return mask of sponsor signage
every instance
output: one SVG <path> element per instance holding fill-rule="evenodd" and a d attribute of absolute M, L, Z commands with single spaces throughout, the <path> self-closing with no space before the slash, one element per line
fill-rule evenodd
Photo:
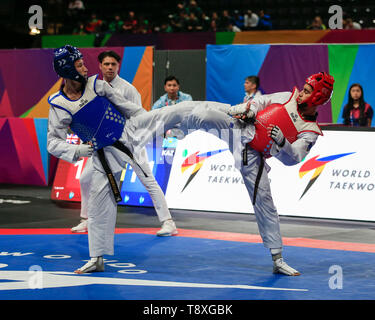
<path fill-rule="evenodd" d="M 278 160 L 273 158 L 268 161 L 272 168 L 270 174 L 272 191 L 274 200 L 280 214 L 298 216 L 371 221 L 375 221 L 375 215 L 372 198 L 375 194 L 375 150 L 371 147 L 371 143 L 375 138 L 375 132 L 333 131 L 324 131 L 324 136 L 320 137 L 304 161 L 297 165 L 289 167 L 282 165 Z"/>
<path fill-rule="evenodd" d="M 375 193 L 375 150 L 370 146 L 375 137 L 375 132 L 333 131 L 324 131 L 324 136 L 318 138 L 317 142 L 313 147 L 307 157 L 299 164 L 292 166 L 286 166 L 275 158 L 271 158 L 266 161 L 271 167 L 269 174 L 272 195 L 279 215 L 370 221 L 375 221 L 375 215 L 372 198 Z M 205 132 L 194 132 L 178 143 L 166 195 L 170 208 L 197 210 L 249 213 L 254 213 L 251 202 L 239 171 L 234 166 L 234 160 L 225 142 Z"/>
<path fill-rule="evenodd" d="M 156 180 L 165 194 L 169 178 L 169 174 L 173 160 L 175 150 L 177 143 L 177 138 L 168 138 L 159 143 L 160 139 L 155 139 L 152 143 L 148 143 L 146 146 L 147 153 L 149 161 L 149 165 Z M 142 182 L 137 176 L 132 167 L 128 164 L 123 171 L 120 180 L 120 190 L 123 201 L 118 203 L 124 205 L 145 206 L 153 206 L 152 200 L 148 192 L 142 183 Z"/>
<path fill-rule="evenodd" d="M 81 200 L 81 196 L 79 178 L 87 161 L 87 158 L 81 158 L 80 160 L 73 164 L 61 159 L 59 160 L 52 188 L 51 195 L 51 200 L 60 200 L 78 202 Z"/>
<path fill-rule="evenodd" d="M 352 220 L 375 221 L 372 198 L 375 193 L 375 151 L 371 146 L 375 138 L 375 132 L 341 131 L 327 130 L 317 141 L 305 159 L 299 164 L 292 166 L 285 166 L 278 159 L 272 158 L 266 160 L 271 168 L 269 175 L 274 202 L 280 215 Z M 234 165 L 234 160 L 226 142 L 206 132 L 197 131 L 188 135 L 182 140 L 164 139 L 162 146 L 155 144 L 146 145 L 151 168 L 166 197 L 169 208 L 178 209 L 248 213 L 254 213 L 252 205 L 241 175 Z M 52 192 L 52 198 L 73 201 L 80 201 L 79 184 L 79 175 L 84 165 L 84 160 L 73 165 L 60 160 Z M 121 192 L 123 199 L 122 204 L 141 206 L 153 206 L 152 202 L 147 191 L 129 166 L 125 168 L 121 177 Z"/>

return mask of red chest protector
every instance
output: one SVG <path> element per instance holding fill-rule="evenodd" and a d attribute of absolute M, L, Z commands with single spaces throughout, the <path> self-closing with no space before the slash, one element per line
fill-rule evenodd
<path fill-rule="evenodd" d="M 306 132 L 314 132 L 320 135 L 323 135 L 321 130 L 316 121 L 307 121 L 302 118 L 298 111 L 297 99 L 298 95 L 298 91 L 295 87 L 289 100 L 283 104 L 273 104 L 267 107 L 263 110 L 257 113 L 255 125 L 256 130 L 254 138 L 249 144 L 251 148 L 260 152 L 266 158 L 271 157 L 270 150 L 274 142 L 267 134 L 267 127 L 272 124 L 279 127 L 287 140 L 291 143 L 295 142 L 299 133 Z"/>

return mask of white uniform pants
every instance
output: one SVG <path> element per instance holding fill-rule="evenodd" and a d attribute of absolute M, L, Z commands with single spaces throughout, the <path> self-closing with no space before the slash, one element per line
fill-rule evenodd
<path fill-rule="evenodd" d="M 237 120 L 227 115 L 226 111 L 229 107 L 229 105 L 205 102 L 196 106 L 192 113 L 186 121 L 186 126 L 190 129 L 202 129 L 208 132 L 215 128 L 220 134 L 224 135 L 224 140 L 228 142 L 228 146 L 233 154 L 236 161 L 236 167 L 240 169 L 243 179 L 251 200 L 253 202 L 254 187 L 261 160 L 260 154 L 249 147 L 247 149 L 247 165 L 242 162 L 242 150 L 245 148 L 243 142 L 249 139 L 245 136 L 249 130 L 250 125 L 244 125 L 242 121 Z M 268 165 L 264 166 L 258 188 L 254 210 L 259 231 L 265 247 L 272 249 L 273 248 L 282 248 L 282 241 L 279 224 L 279 217 L 273 202 L 267 170 Z"/>

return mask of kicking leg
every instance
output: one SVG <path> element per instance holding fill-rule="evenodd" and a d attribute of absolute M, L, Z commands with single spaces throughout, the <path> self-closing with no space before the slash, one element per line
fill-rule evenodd
<path fill-rule="evenodd" d="M 241 153 L 243 148 L 242 139 L 243 130 L 246 125 L 245 123 L 232 117 L 227 114 L 230 105 L 213 102 L 205 102 L 198 105 L 183 123 L 184 127 L 188 128 L 189 132 L 196 130 L 202 130 L 213 135 L 214 135 L 227 143 L 230 150 L 234 157 L 236 167 L 239 168 L 241 161 Z"/>

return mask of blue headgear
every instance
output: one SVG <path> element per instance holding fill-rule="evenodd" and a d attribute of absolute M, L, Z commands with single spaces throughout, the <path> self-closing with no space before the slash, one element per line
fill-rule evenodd
<path fill-rule="evenodd" d="M 65 45 L 65 46 L 58 48 L 54 50 L 54 57 L 53 66 L 56 73 L 61 77 L 81 82 L 85 82 L 87 80 L 82 75 L 78 73 L 74 65 L 75 61 L 82 58 L 83 56 L 82 54 L 77 48 L 70 45 Z"/>

